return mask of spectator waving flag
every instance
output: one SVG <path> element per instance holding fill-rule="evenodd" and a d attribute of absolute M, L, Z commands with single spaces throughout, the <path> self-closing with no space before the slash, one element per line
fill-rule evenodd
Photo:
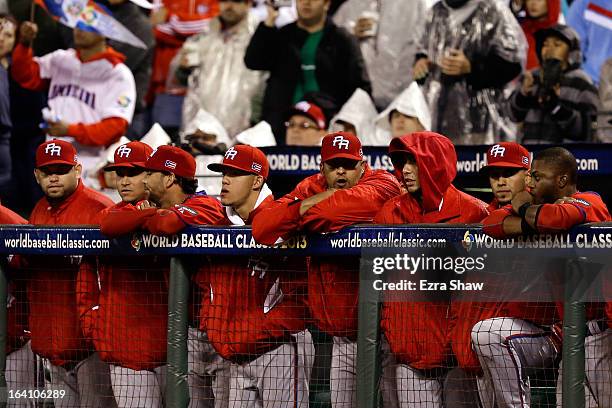
<path fill-rule="evenodd" d="M 44 8 L 54 19 L 67 26 L 73 28 L 78 28 L 84 31 L 95 32 L 110 39 L 129 44 L 136 47 L 146 49 L 146 45 L 125 27 L 112 17 L 112 13 L 107 9 L 91 0 L 35 0 L 35 3 Z"/>

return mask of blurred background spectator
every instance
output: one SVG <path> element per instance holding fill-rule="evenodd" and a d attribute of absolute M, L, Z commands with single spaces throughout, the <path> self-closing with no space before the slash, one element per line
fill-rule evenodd
<path fill-rule="evenodd" d="M 558 25 L 535 32 L 536 48 L 543 68 L 525 72 L 520 84 L 510 98 L 510 106 L 511 116 L 514 121 L 522 123 L 522 143 L 561 143 L 569 141 L 582 141 L 589 140 L 598 104 L 598 94 L 590 79 L 580 67 L 581 63 L 580 44 L 576 32 L 568 26 Z"/>
<path fill-rule="evenodd" d="M 166 84 L 174 79 L 174 74 L 169 74 L 169 67 L 170 63 L 183 44 L 187 37 L 207 30 L 210 20 L 219 13 L 218 0 L 154 0 L 154 9 L 150 17 L 153 25 L 156 43 L 153 60 L 151 82 L 146 100 L 151 110 L 152 120 L 151 124 L 157 122 L 161 124 L 170 135 L 176 141 L 181 123 L 181 108 L 185 89 L 181 87 L 168 88 Z"/>
<path fill-rule="evenodd" d="M 612 1 L 608 0 L 574 0 L 568 12 L 567 19 L 568 25 L 575 29 L 580 39 L 581 47 L 584 58 L 584 69 L 596 85 L 599 85 L 600 71 L 605 61 L 612 56 Z"/>
<path fill-rule="evenodd" d="M 10 186 L 12 166 L 10 146 L 11 132 L 12 124 L 11 117 L 9 73 L 10 55 L 15 44 L 17 24 L 14 18 L 6 14 L 0 14 L 0 199 L 6 196 Z"/>
<path fill-rule="evenodd" d="M 536 51 L 534 33 L 541 29 L 550 27 L 554 25 L 559 21 L 560 9 L 560 0 L 524 0 L 522 10 L 524 10 L 524 16 L 520 21 L 521 26 L 525 34 L 528 44 L 527 62 L 526 69 L 530 70 L 539 66 L 539 58 Z"/>
<path fill-rule="evenodd" d="M 413 70 L 414 79 L 423 84 L 423 90 L 429 105 L 432 117 L 432 130 L 446 135 L 456 144 L 489 144 L 496 140 L 510 136 L 513 132 L 503 112 L 504 96 L 502 91 L 506 84 L 519 75 L 526 56 L 526 43 L 520 26 L 507 6 L 501 2 L 485 0 L 442 0 L 434 5 L 429 12 L 424 34 Z"/>
<path fill-rule="evenodd" d="M 322 138 L 327 134 L 327 120 L 321 108 L 312 102 L 300 101 L 293 108 L 289 110 L 285 124 L 286 130 L 286 144 L 292 146 L 320 146 Z"/>
<path fill-rule="evenodd" d="M 406 7 L 405 0 L 346 0 L 334 16 L 333 20 L 337 25 L 345 28 L 358 38 L 372 84 L 372 97 L 378 109 L 384 109 L 404 89 L 410 84 L 414 59 L 418 44 L 422 36 L 426 14 L 426 6 L 424 0 L 411 0 L 410 7 Z"/>
<path fill-rule="evenodd" d="M 602 111 L 600 115 L 598 115 L 598 140 L 603 142 L 610 143 L 612 142 L 612 58 L 609 58 L 601 69 L 601 79 L 599 89 L 600 102 L 600 107 Z"/>
<path fill-rule="evenodd" d="M 219 120 L 229 135 L 229 142 L 233 145 L 236 135 L 258 121 L 261 110 L 260 106 L 265 84 L 265 72 L 248 70 L 244 63 L 244 54 L 256 27 L 255 17 L 249 13 L 251 0 L 236 1 L 220 0 L 220 15 L 211 21 L 209 32 L 199 34 L 188 39 L 177 56 L 180 60 L 180 67 L 176 72 L 179 83 L 189 86 L 183 108 L 183 123 L 188 124 L 200 109 L 204 109 Z"/>
<path fill-rule="evenodd" d="M 371 86 L 363 58 L 356 39 L 345 30 L 336 26 L 327 16 L 331 0 L 297 0 L 298 20 L 279 29 L 274 24 L 278 11 L 269 5 L 269 17 L 260 24 L 252 38 L 245 55 L 246 66 L 251 69 L 270 71 L 263 103 L 262 117 L 271 125 L 279 144 L 284 144 L 283 118 L 289 107 L 303 99 L 304 95 L 310 92 L 322 92 L 332 97 L 338 105 L 343 105 L 357 88 L 361 88 L 370 93 Z"/>
<path fill-rule="evenodd" d="M 371 98 L 363 89 L 357 89 L 349 99 L 342 107 L 340 111 L 334 116 L 330 122 L 329 129 L 330 132 L 347 132 L 355 134 L 360 140 L 363 145 L 370 146 L 378 145 L 374 127 L 374 122 L 378 113 Z"/>

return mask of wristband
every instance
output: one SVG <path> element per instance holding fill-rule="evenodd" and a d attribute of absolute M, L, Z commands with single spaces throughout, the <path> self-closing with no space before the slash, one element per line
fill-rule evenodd
<path fill-rule="evenodd" d="M 523 218 L 521 220 L 521 227 L 522 233 L 526 235 L 528 234 L 532 234 L 538 232 L 534 228 L 530 226 L 528 222 Z"/>
<path fill-rule="evenodd" d="M 524 219 L 528 208 L 531 206 L 531 203 L 528 203 L 528 202 L 521 205 L 518 210 L 518 214 L 521 219 Z"/>

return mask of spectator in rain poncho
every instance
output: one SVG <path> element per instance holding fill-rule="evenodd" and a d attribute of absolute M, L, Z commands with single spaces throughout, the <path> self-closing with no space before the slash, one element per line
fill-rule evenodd
<path fill-rule="evenodd" d="M 372 93 L 375 104 L 379 109 L 383 109 L 404 89 L 408 86 L 411 80 L 411 69 L 415 54 L 423 31 L 426 14 L 426 6 L 424 0 L 411 0 L 408 8 L 405 0 L 348 0 L 340 6 L 333 19 L 336 24 L 345 28 L 359 39 L 361 50 L 365 60 L 372 84 Z"/>
<path fill-rule="evenodd" d="M 211 21 L 209 32 L 192 37 L 186 41 L 178 56 L 181 68 L 177 72 L 177 80 L 189 85 L 183 109 L 183 123 L 189 122 L 200 108 L 209 112 L 219 120 L 230 136 L 232 142 L 236 134 L 250 127 L 255 113 L 253 105 L 263 94 L 265 74 L 260 71 L 253 71 L 246 68 L 243 59 L 247 47 L 256 27 L 255 17 L 249 14 L 250 1 L 241 3 L 227 2 L 220 2 L 220 15 Z"/>
<path fill-rule="evenodd" d="M 330 132 L 337 132 L 342 131 L 355 134 L 360 140 L 364 146 L 371 146 L 380 145 L 376 143 L 374 123 L 377 113 L 376 109 L 369 95 L 363 90 L 358 88 L 344 105 L 338 113 L 330 122 L 329 128 Z"/>
<path fill-rule="evenodd" d="M 612 57 L 606 61 L 601 72 L 602 73 L 599 90 L 601 109 L 607 114 L 602 114 L 598 116 L 598 122 L 599 140 L 609 143 L 612 142 Z"/>
<path fill-rule="evenodd" d="M 503 96 L 502 91 L 505 85 L 519 74 L 526 55 L 526 42 L 520 26 L 506 5 L 498 1 L 482 0 L 443 0 L 433 6 L 428 15 L 425 31 L 413 70 L 414 78 L 421 83 L 432 114 L 432 130 L 447 136 L 456 144 L 490 144 L 497 138 L 507 136 L 511 131 L 502 113 Z"/>
<path fill-rule="evenodd" d="M 190 153 L 195 157 L 196 163 L 196 177 L 198 180 L 199 190 L 205 190 L 208 195 L 215 196 L 219 195 L 221 187 L 221 176 L 210 172 L 207 168 L 208 164 L 220 162 L 223 158 L 224 153 L 232 143 L 225 129 L 218 119 L 209 113 L 200 109 L 192 120 L 186 124 L 181 135 L 182 148 Z"/>
<path fill-rule="evenodd" d="M 427 103 L 422 92 L 414 81 L 382 112 L 376 117 L 376 145 L 388 146 L 391 139 L 415 132 L 431 130 L 431 117 Z"/>

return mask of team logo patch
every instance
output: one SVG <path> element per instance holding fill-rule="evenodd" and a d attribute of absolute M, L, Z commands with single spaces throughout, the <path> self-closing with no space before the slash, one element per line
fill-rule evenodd
<path fill-rule="evenodd" d="M 47 154 L 50 156 L 61 156 L 61 146 L 54 143 L 49 143 L 45 148 L 45 154 Z"/>
<path fill-rule="evenodd" d="M 198 212 L 194 210 L 189 207 L 182 205 L 177 205 L 177 210 L 182 214 L 186 214 L 186 213 L 193 216 L 197 216 Z"/>
<path fill-rule="evenodd" d="M 170 160 L 166 160 L 164 164 L 165 167 L 171 169 L 176 169 L 177 164 L 176 163 L 176 162 Z"/>
<path fill-rule="evenodd" d="M 529 158 L 526 156 L 522 156 L 522 160 L 521 158 L 523 164 L 528 165 L 529 163 Z"/>
<path fill-rule="evenodd" d="M 502 145 L 497 144 L 492 147 L 489 152 L 491 156 L 496 157 L 500 156 L 503 157 L 504 157 L 506 148 L 501 146 Z"/>
<path fill-rule="evenodd" d="M 139 251 L 141 247 L 140 239 L 139 238 L 137 234 L 134 234 L 130 242 L 132 247 L 137 251 Z"/>
<path fill-rule="evenodd" d="M 585 206 L 590 207 L 590 203 L 583 199 L 578 198 L 574 200 L 576 201 L 574 202 L 577 202 Z"/>
<path fill-rule="evenodd" d="M 350 142 L 349 140 L 345 138 L 341 135 L 336 135 L 338 136 L 335 136 L 332 142 L 332 146 L 336 147 L 340 150 L 341 149 L 349 150 Z"/>
<path fill-rule="evenodd" d="M 470 233 L 469 229 L 468 231 L 466 231 L 463 238 L 462 245 L 463 246 L 465 250 L 469 252 L 472 248 L 473 243 L 475 240 L 474 235 Z"/>
<path fill-rule="evenodd" d="M 234 160 L 238 152 L 234 147 L 231 147 L 231 148 L 227 150 L 224 157 L 229 160 Z"/>
<path fill-rule="evenodd" d="M 132 99 L 125 95 L 121 95 L 117 100 L 117 104 L 121 107 L 123 108 L 127 108 L 130 104 Z"/>
<path fill-rule="evenodd" d="M 99 17 L 98 13 L 93 7 L 89 6 L 82 11 L 81 16 L 80 16 L 84 23 L 88 25 L 92 26 L 95 24 Z"/>
<path fill-rule="evenodd" d="M 66 7 L 66 13 L 72 16 L 77 17 L 80 15 L 83 9 L 82 3 L 78 2 L 70 2 Z"/>
<path fill-rule="evenodd" d="M 129 157 L 131 153 L 132 149 L 126 146 L 127 145 L 122 145 L 117 149 L 117 153 L 118 157 L 125 158 L 129 158 Z"/>
<path fill-rule="evenodd" d="M 251 169 L 259 173 L 262 169 L 262 165 L 258 163 L 253 163 Z"/>

